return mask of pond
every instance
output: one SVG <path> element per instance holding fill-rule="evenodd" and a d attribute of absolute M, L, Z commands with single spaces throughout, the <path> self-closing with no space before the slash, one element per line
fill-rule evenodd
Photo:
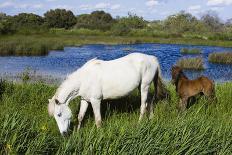
<path fill-rule="evenodd" d="M 206 69 L 201 71 L 185 70 L 185 72 L 189 78 L 195 78 L 201 75 L 205 75 L 219 82 L 230 81 L 232 80 L 232 65 L 225 65 L 209 63 L 208 58 L 209 53 L 213 52 L 232 51 L 232 48 L 227 48 L 211 46 L 200 46 L 186 45 L 164 44 L 134 44 L 132 45 L 86 45 L 79 47 L 67 47 L 62 51 L 51 51 L 47 56 L 25 57 L 16 57 L 12 56 L 8 57 L 0 57 L 0 76 L 15 76 L 23 72 L 26 68 L 30 68 L 31 70 L 35 70 L 37 74 L 44 76 L 48 76 L 62 79 L 66 77 L 70 73 L 74 71 L 84 64 L 87 61 L 91 59 L 96 57 L 100 59 L 106 60 L 110 60 L 118 58 L 126 55 L 133 52 L 139 52 L 147 54 L 154 55 L 158 58 L 161 65 L 162 75 L 165 80 L 170 80 L 170 72 L 171 66 L 175 64 L 178 59 L 182 57 L 192 57 L 201 56 L 204 60 L 204 64 Z M 194 55 L 182 55 L 180 52 L 181 48 L 198 48 L 202 50 L 202 54 Z"/>

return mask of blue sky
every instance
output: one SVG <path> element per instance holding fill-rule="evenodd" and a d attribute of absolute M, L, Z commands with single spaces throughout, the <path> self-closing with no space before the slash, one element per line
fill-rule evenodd
<path fill-rule="evenodd" d="M 75 15 L 86 13 L 90 13 L 95 10 L 103 10 L 110 13 L 114 16 L 126 16 L 129 12 L 134 13 L 145 18 L 145 19 L 150 20 L 163 19 L 169 15 L 174 14 L 180 11 L 180 10 L 184 10 L 191 13 L 196 16 L 199 17 L 207 11 L 211 10 L 217 12 L 220 18 L 221 18 L 225 21 L 227 19 L 232 18 L 232 0 L 116 0 L 112 1 L 106 0 L 0 0 L 0 11 L 10 15 L 14 15 L 23 12 L 30 12 L 42 15 L 49 9 L 61 8 L 68 9 L 73 11 Z"/>

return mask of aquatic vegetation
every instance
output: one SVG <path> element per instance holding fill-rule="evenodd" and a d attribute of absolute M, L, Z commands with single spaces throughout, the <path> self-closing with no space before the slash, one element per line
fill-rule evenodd
<path fill-rule="evenodd" d="M 160 154 L 199 154 L 203 153 L 208 154 L 232 154 L 232 122 L 231 118 L 232 108 L 231 100 L 232 82 L 221 84 L 216 84 L 216 95 L 218 99 L 218 104 L 212 105 L 202 97 L 182 115 L 178 114 L 176 107 L 179 101 L 174 86 L 168 85 L 171 95 L 171 100 L 159 102 L 155 108 L 154 115 L 154 119 L 138 124 L 139 108 L 136 104 L 140 102 L 139 92 L 135 92 L 131 95 L 123 99 L 112 101 L 107 101 L 102 104 L 103 120 L 103 127 L 98 130 L 95 126 L 94 120 L 91 109 L 87 113 L 86 121 L 80 131 L 72 130 L 70 136 L 65 138 L 60 135 L 55 120 L 49 117 L 47 113 L 47 99 L 52 96 L 56 89 L 56 86 L 51 86 L 40 83 L 28 84 L 7 84 L 3 96 L 0 106 L 0 154 L 76 154 L 80 153 L 87 154 Z M 73 123 L 76 124 L 76 116 L 77 110 L 76 103 L 80 103 L 78 98 L 70 103 L 71 108 L 73 112 Z"/>
<path fill-rule="evenodd" d="M 135 49 L 131 47 L 126 47 L 121 50 L 125 51 L 134 51 Z"/>
<path fill-rule="evenodd" d="M 197 48 L 189 48 L 191 49 L 187 48 L 182 48 L 180 52 L 183 54 L 201 54 L 201 50 Z"/>
<path fill-rule="evenodd" d="M 228 64 L 232 64 L 232 52 L 215 52 L 208 55 L 210 56 L 208 58 L 209 62 L 215 63 Z"/>
<path fill-rule="evenodd" d="M 192 58 L 182 58 L 177 61 L 177 66 L 178 66 L 184 69 L 189 69 L 200 70 L 204 69 L 204 65 L 203 58 L 201 57 L 196 57 Z"/>

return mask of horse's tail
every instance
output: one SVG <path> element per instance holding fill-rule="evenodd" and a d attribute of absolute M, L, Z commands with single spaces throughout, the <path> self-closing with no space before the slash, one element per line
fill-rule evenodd
<path fill-rule="evenodd" d="M 158 99 L 159 100 L 165 99 L 169 99 L 170 97 L 170 93 L 167 89 L 165 85 L 163 83 L 162 79 L 160 66 L 158 64 L 158 67 L 155 74 L 153 81 L 154 87 L 154 92 L 155 90 L 154 95 L 152 101 L 153 102 Z"/>

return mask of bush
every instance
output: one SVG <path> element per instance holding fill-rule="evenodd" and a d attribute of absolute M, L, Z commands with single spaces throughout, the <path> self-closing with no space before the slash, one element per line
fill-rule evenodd
<path fill-rule="evenodd" d="M 76 17 L 74 15 L 72 11 L 63 9 L 54 9 L 56 10 L 51 10 L 47 11 L 44 15 L 45 19 L 45 23 L 48 27 L 53 28 L 63 28 L 67 29 L 73 27 L 71 26 L 75 25 L 76 21 Z"/>
<path fill-rule="evenodd" d="M 96 30 L 101 30 L 103 31 L 110 30 L 112 26 L 115 21 L 110 14 L 103 11 L 95 11 L 90 14 L 85 14 L 77 16 L 77 22 L 75 26 L 75 28 L 82 28 Z"/>

